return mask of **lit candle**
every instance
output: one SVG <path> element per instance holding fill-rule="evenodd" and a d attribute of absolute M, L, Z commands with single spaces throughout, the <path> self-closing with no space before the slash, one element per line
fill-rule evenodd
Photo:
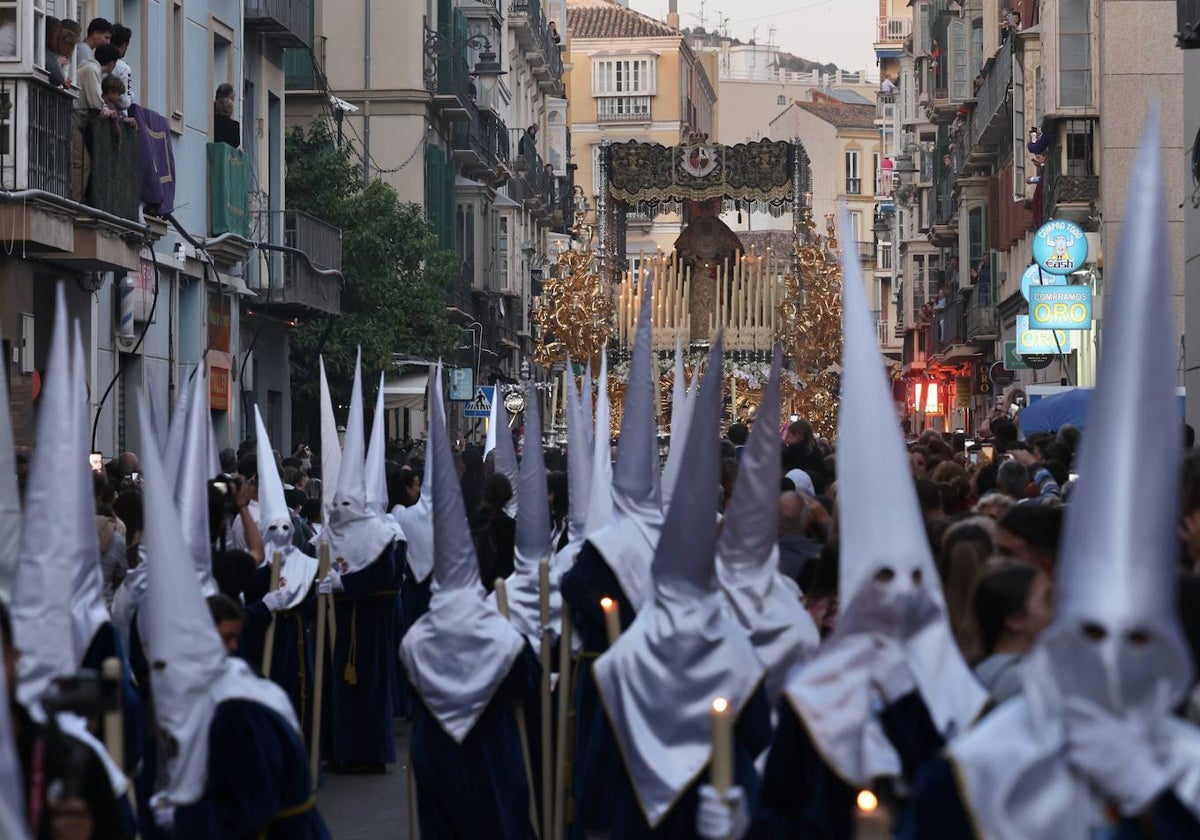
<path fill-rule="evenodd" d="M 497 608 L 501 615 L 507 619 L 510 615 L 506 589 L 506 584 L 504 578 L 497 578 L 494 584 L 494 590 Z"/>
<path fill-rule="evenodd" d="M 605 624 L 608 643 L 610 647 L 615 644 L 621 633 L 620 620 L 618 606 L 617 602 L 613 599 L 606 596 L 599 601 L 605 617 Z"/>
<path fill-rule="evenodd" d="M 709 772 L 709 782 L 723 798 L 733 786 L 733 714 L 729 703 L 724 697 L 717 697 L 712 701 L 711 710 L 712 734 L 712 751 Z"/>

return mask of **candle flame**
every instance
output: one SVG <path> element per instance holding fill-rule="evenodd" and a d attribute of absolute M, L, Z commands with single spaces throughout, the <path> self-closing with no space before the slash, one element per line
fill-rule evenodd
<path fill-rule="evenodd" d="M 727 700 L 722 697 L 716 697 L 712 702 L 712 709 L 714 713 L 722 714 L 726 712 L 729 705 Z"/>
<path fill-rule="evenodd" d="M 862 790 L 857 794 L 856 803 L 859 809 L 865 813 L 873 813 L 877 808 L 879 803 L 877 798 L 870 790 Z"/>
<path fill-rule="evenodd" d="M 616 605 L 614 600 L 608 597 L 604 597 L 600 600 L 600 604 L 603 611 L 607 613 L 612 611 Z"/>

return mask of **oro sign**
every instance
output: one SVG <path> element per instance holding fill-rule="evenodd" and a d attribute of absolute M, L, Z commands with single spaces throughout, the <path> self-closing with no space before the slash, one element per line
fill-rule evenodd
<path fill-rule="evenodd" d="M 1086 330 L 1092 327 L 1092 289 L 1086 286 L 1052 286 L 1030 288 L 1030 304 L 1029 327 L 1036 330 Z"/>
<path fill-rule="evenodd" d="M 1073 336 L 1077 333 L 1061 329 L 1054 330 L 1036 329 L 1030 327 L 1030 316 L 1016 316 L 1016 345 L 1015 352 L 1020 355 L 1033 354 L 1066 354 L 1073 350 Z"/>
<path fill-rule="evenodd" d="M 1085 264 L 1088 256 L 1088 244 L 1085 232 L 1080 226 L 1071 221 L 1058 219 L 1049 221 L 1042 225 L 1035 234 L 1032 248 L 1034 261 L 1046 273 L 1058 275 L 1066 275 L 1078 270 Z"/>

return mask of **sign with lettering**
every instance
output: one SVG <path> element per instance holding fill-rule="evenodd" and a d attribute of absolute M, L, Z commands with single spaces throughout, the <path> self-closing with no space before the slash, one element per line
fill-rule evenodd
<path fill-rule="evenodd" d="M 1077 333 L 1066 330 L 1042 330 L 1030 328 L 1029 317 L 1023 315 L 1016 318 L 1016 351 L 1019 355 L 1034 354 L 1067 354 L 1073 350 L 1073 337 Z"/>
<path fill-rule="evenodd" d="M 230 372 L 228 368 L 210 365 L 209 370 L 209 405 L 211 410 L 225 411 L 229 410 L 229 398 Z"/>
<path fill-rule="evenodd" d="M 1080 269 L 1088 258 L 1088 243 L 1085 233 L 1080 226 L 1068 220 L 1056 219 L 1047 222 L 1041 226 L 1035 234 L 1032 248 L 1034 261 L 1047 273 L 1061 275 L 1069 274 Z"/>
<path fill-rule="evenodd" d="M 1068 283 L 1066 276 L 1044 272 L 1038 264 L 1031 264 L 1022 275 L 1020 286 L 1022 295 L 1027 302 L 1030 300 L 1030 289 L 1039 285 L 1050 286 L 1064 286 Z"/>
<path fill-rule="evenodd" d="M 1084 330 L 1090 329 L 1092 325 L 1092 289 L 1087 286 L 1063 286 L 1059 287 L 1031 287 L 1029 325 L 1033 329 Z"/>

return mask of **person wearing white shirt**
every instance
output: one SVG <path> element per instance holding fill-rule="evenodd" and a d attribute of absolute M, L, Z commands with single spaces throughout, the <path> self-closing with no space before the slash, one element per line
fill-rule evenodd
<path fill-rule="evenodd" d="M 120 56 L 111 74 L 115 76 L 123 82 L 125 87 L 125 92 L 118 101 L 118 106 L 122 117 L 128 116 L 128 109 L 135 101 L 131 66 L 125 60 L 125 56 L 128 49 L 132 33 L 128 27 L 120 24 L 114 24 L 111 33 L 111 45 L 117 48 Z"/>

